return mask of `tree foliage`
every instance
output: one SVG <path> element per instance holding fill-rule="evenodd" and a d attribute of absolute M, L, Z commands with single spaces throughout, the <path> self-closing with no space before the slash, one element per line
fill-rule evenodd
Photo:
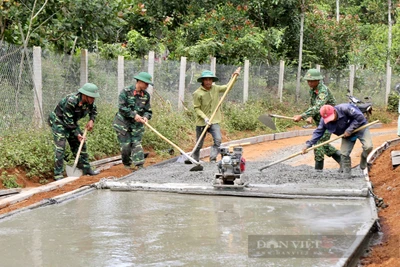
<path fill-rule="evenodd" d="M 348 54 L 353 48 L 359 35 L 358 15 L 354 16 L 350 15 L 346 16 L 340 16 L 340 20 L 336 22 L 336 18 L 334 15 L 320 9 L 315 8 L 306 14 L 306 27 L 304 40 L 304 52 L 303 57 L 305 65 L 322 64 L 325 68 L 342 67 L 347 65 L 349 61 Z"/>

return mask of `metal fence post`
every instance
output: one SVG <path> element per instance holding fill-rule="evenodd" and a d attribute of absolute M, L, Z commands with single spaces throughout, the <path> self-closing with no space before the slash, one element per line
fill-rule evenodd
<path fill-rule="evenodd" d="M 34 95 L 34 125 L 38 125 L 41 128 L 43 125 L 43 120 L 42 116 L 43 112 L 42 107 L 43 106 L 42 101 L 42 72 L 41 51 L 41 47 L 39 47 L 35 46 L 34 48 L 33 46 L 33 75 L 34 87 L 33 89 L 35 90 Z"/>
<path fill-rule="evenodd" d="M 180 71 L 179 86 L 179 90 L 178 105 L 178 109 L 180 112 L 183 108 L 184 95 L 185 87 L 186 68 L 186 57 L 181 57 L 180 66 Z"/>

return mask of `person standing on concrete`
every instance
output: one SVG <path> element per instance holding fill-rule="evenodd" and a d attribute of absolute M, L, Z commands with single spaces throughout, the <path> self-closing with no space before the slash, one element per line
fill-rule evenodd
<path fill-rule="evenodd" d="M 363 151 L 361 154 L 360 167 L 363 171 L 367 166 L 367 157 L 373 148 L 372 140 L 369 128 L 364 129 L 353 133 L 353 131 L 367 123 L 366 118 L 358 108 L 352 104 L 344 103 L 345 104 L 340 104 L 334 107 L 331 105 L 325 105 L 321 107 L 320 114 L 322 118 L 317 128 L 313 133 L 311 140 L 307 141 L 306 145 L 303 149 L 303 153 L 308 152 L 305 150 L 316 144 L 324 136 L 326 131 L 328 131 L 338 136 L 344 134 L 341 144 L 341 163 L 344 175 L 349 179 L 351 176 L 351 159 L 350 155 L 357 139 L 359 139 L 362 144 Z"/>
<path fill-rule="evenodd" d="M 335 105 L 336 101 L 334 97 L 326 85 L 323 84 L 322 80 L 323 78 L 320 72 L 316 69 L 309 69 L 304 78 L 307 81 L 310 88 L 309 92 L 310 94 L 310 105 L 308 109 L 299 115 L 295 115 L 293 119 L 296 123 L 303 119 L 310 124 L 314 121 L 315 125 L 318 126 L 321 118 L 320 113 L 320 108 L 324 105 Z M 321 171 L 323 170 L 324 166 L 324 155 L 331 157 L 340 165 L 341 160 L 341 156 L 340 151 L 331 145 L 327 144 L 314 150 L 315 169 Z M 331 134 L 327 130 L 321 138 L 320 137 L 319 143 L 325 142 L 330 139 Z M 340 167 L 339 171 L 343 170 Z"/>
<path fill-rule="evenodd" d="M 221 86 L 213 84 L 219 80 L 210 70 L 205 70 L 197 80 L 201 85 L 193 94 L 193 104 L 196 115 L 196 140 L 198 140 L 207 124 L 209 125 L 207 132 L 211 134 L 214 142 L 210 153 L 210 162 L 216 162 L 222 140 L 222 136 L 219 123 L 222 121 L 222 115 L 219 107 L 210 123 L 210 118 L 218 106 L 219 100 L 219 94 L 225 92 L 228 88 L 227 84 Z M 192 156 L 196 161 L 199 161 L 200 151 L 204 143 L 204 135 L 202 139 L 199 143 Z M 233 73 L 239 75 L 240 71 L 240 67 Z M 191 162 L 185 161 L 186 164 Z"/>
<path fill-rule="evenodd" d="M 150 95 L 146 90 L 149 85 L 153 85 L 151 75 L 146 72 L 142 72 L 133 77 L 136 79 L 136 84 L 124 88 L 119 95 L 119 107 L 113 122 L 113 127 L 117 134 L 117 137 L 120 145 L 122 161 L 126 169 L 137 170 L 143 168 L 145 158 L 141 142 L 144 132 L 144 123 L 147 123 L 152 117 L 152 112 L 150 102 Z"/>
<path fill-rule="evenodd" d="M 54 179 L 58 180 L 63 178 L 65 147 L 67 140 L 75 158 L 81 142 L 83 138 L 82 132 L 77 121 L 89 114 L 89 121 L 86 125 L 85 128 L 90 131 L 93 129 L 95 119 L 97 115 L 97 108 L 94 102 L 95 98 L 99 98 L 98 87 L 92 83 L 86 83 L 83 87 L 78 90 L 78 93 L 73 93 L 68 95 L 60 101 L 54 110 L 49 116 L 48 121 L 53 133 L 55 148 L 55 156 Z M 86 143 L 83 143 L 77 167 L 83 170 L 83 174 L 88 175 L 98 175 L 100 171 L 92 170 L 88 158 Z"/>

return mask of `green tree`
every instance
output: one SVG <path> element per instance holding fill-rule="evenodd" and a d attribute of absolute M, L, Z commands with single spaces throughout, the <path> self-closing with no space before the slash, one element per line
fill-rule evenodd
<path fill-rule="evenodd" d="M 58 1 L 36 0 L 34 1 L 0 1 L 0 8 L 1 20 L 0 24 L 2 40 L 17 44 L 22 44 L 23 40 L 22 35 L 19 29 L 20 24 L 25 37 L 29 34 L 29 40 L 28 45 L 50 46 L 59 51 L 70 51 L 74 46 L 87 48 L 92 50 L 96 48 L 96 43 L 100 41 L 107 43 L 118 41 L 118 33 L 117 29 L 124 23 L 117 15 L 115 1 L 99 0 L 70 0 Z"/>
<path fill-rule="evenodd" d="M 304 65 L 322 64 L 326 68 L 344 68 L 349 62 L 348 54 L 353 48 L 359 36 L 359 31 L 358 16 L 353 16 L 349 15 L 345 16 L 341 16 L 339 21 L 336 21 L 336 16 L 328 11 L 319 9 L 321 7 L 315 6 L 312 11 L 306 13 L 306 23 L 304 37 L 303 59 Z"/>
<path fill-rule="evenodd" d="M 353 63 L 363 67 L 374 68 L 378 70 L 384 71 L 386 68 L 387 55 L 388 29 L 387 25 L 375 25 L 370 27 L 370 31 L 369 38 L 360 41 L 358 45 L 351 53 L 351 56 Z M 395 73 L 400 71 L 400 26 L 396 23 L 392 28 L 392 36 L 391 59 L 393 71 Z"/>
<path fill-rule="evenodd" d="M 175 31 L 170 33 L 166 40 L 166 44 L 170 51 L 173 51 L 171 57 L 176 59 L 181 56 L 185 56 L 192 60 L 202 62 L 207 61 L 210 55 L 215 56 L 220 64 L 236 64 L 248 59 L 254 62 L 259 61 L 264 61 L 275 56 L 271 52 L 273 47 L 278 47 L 281 43 L 281 38 L 284 32 L 271 28 L 267 31 L 263 31 L 254 25 L 247 15 L 247 6 L 239 5 L 228 4 L 218 6 L 216 9 L 206 13 L 194 20 L 189 16 L 187 21 L 179 28 Z"/>

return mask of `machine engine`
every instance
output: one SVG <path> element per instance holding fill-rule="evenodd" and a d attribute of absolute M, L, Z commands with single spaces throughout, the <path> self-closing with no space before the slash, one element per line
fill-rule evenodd
<path fill-rule="evenodd" d="M 215 175 L 216 183 L 223 184 L 232 184 L 239 185 L 243 184 L 241 180 L 241 176 L 245 169 L 245 160 L 243 156 L 243 147 L 234 147 L 232 152 L 229 151 L 229 148 L 223 147 L 220 150 L 221 157 L 221 161 L 219 161 L 217 165 L 219 173 Z"/>

